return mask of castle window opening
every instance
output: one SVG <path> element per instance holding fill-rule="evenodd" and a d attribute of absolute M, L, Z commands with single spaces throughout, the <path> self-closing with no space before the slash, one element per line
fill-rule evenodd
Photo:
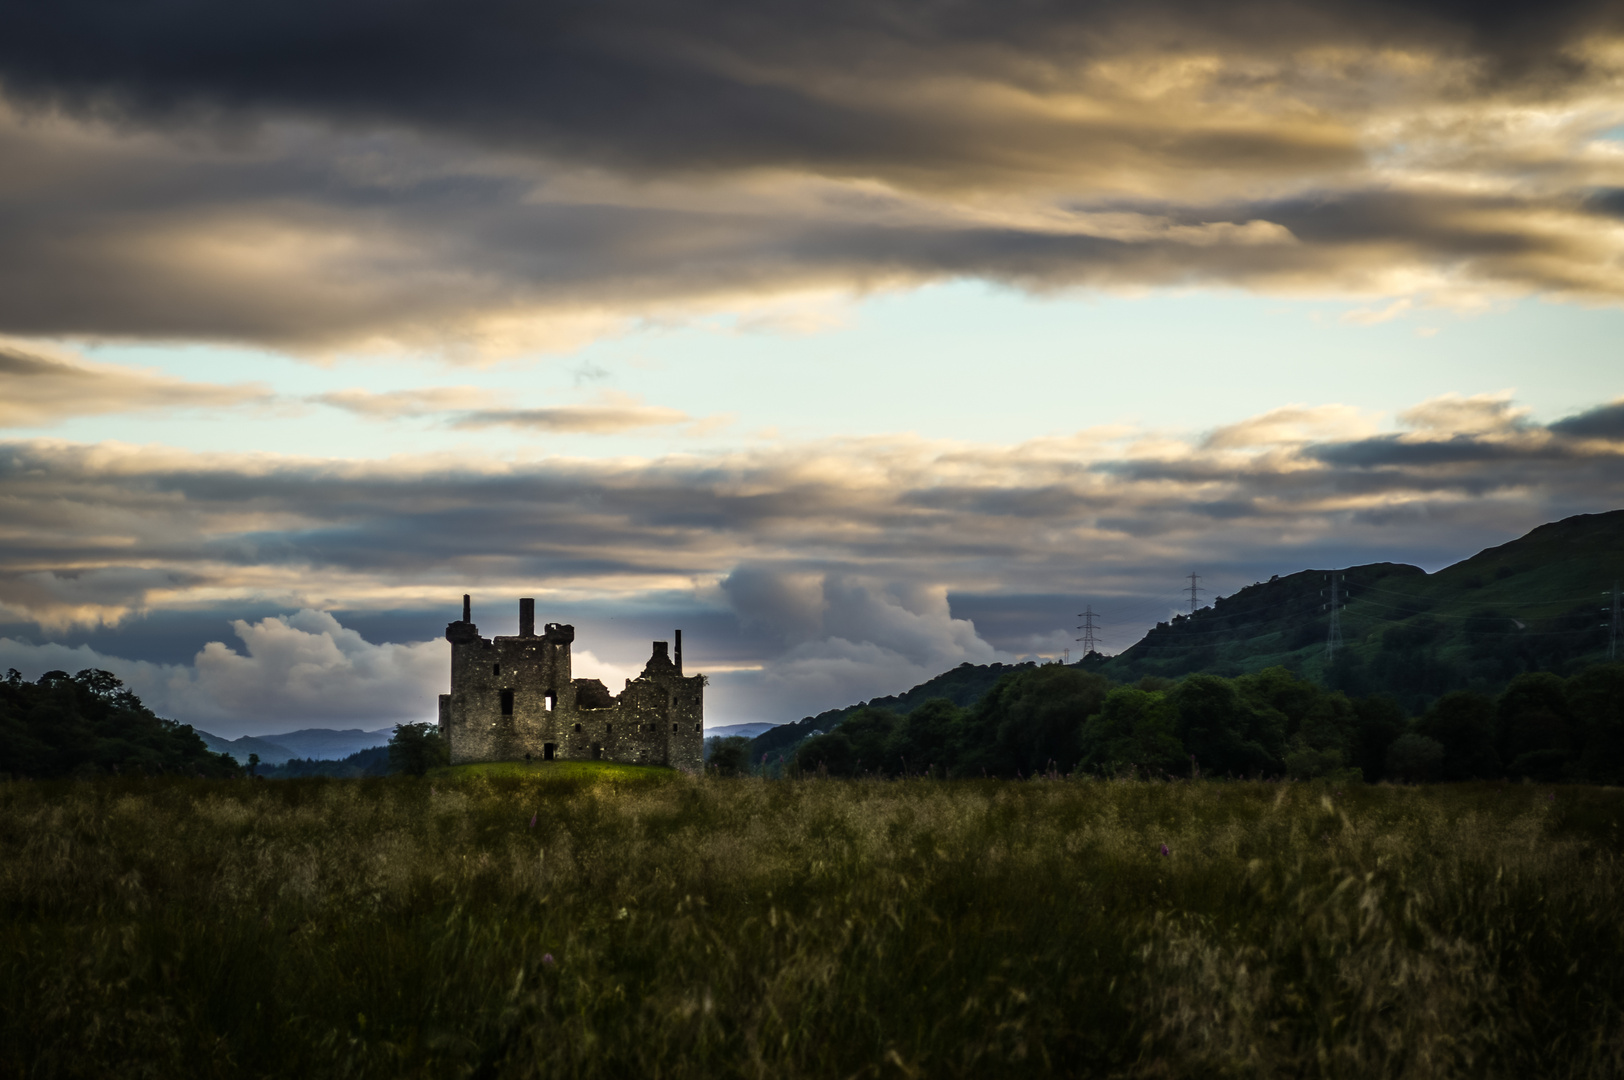
<path fill-rule="evenodd" d="M 548 712 L 553 712 L 556 702 L 556 692 L 549 690 L 544 697 L 544 710 Z"/>
<path fill-rule="evenodd" d="M 672 725 L 672 732 L 675 733 L 678 731 L 678 724 L 674 723 Z"/>
<path fill-rule="evenodd" d="M 511 689 L 502 689 L 500 692 L 500 700 L 501 714 L 504 716 L 512 716 L 514 712 L 514 691 Z"/>
<path fill-rule="evenodd" d="M 501 666 L 498 662 L 497 664 L 493 664 L 492 674 L 499 676 L 501 673 Z"/>
<path fill-rule="evenodd" d="M 606 725 L 606 734 L 612 734 L 612 723 Z"/>
<path fill-rule="evenodd" d="M 543 760 L 549 761 L 554 760 L 556 751 L 556 743 L 545 743 L 543 749 Z"/>
<path fill-rule="evenodd" d="M 582 725 L 579 723 L 575 723 L 573 727 L 574 733 L 580 733 L 582 730 Z"/>
<path fill-rule="evenodd" d="M 702 723 L 695 723 L 695 733 L 702 733 Z"/>

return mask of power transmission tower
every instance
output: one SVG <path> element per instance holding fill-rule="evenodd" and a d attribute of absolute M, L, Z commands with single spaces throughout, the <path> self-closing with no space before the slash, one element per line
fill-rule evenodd
<path fill-rule="evenodd" d="M 1087 605 L 1084 613 L 1080 613 L 1078 617 L 1084 619 L 1084 623 L 1076 628 L 1083 631 L 1083 637 L 1074 640 L 1083 643 L 1083 656 L 1085 660 L 1089 654 L 1097 652 L 1095 631 L 1099 628 L 1094 625 L 1094 621 L 1098 616 L 1092 612 L 1091 605 Z"/>
<path fill-rule="evenodd" d="M 1334 660 L 1336 652 L 1343 644 L 1340 622 L 1340 611 L 1344 600 L 1339 591 L 1339 582 L 1340 576 L 1336 571 L 1329 574 L 1330 584 L 1328 609 L 1330 614 L 1326 648 L 1327 662 Z"/>
<path fill-rule="evenodd" d="M 1199 604 L 1199 594 L 1200 590 L 1197 583 L 1200 579 L 1199 575 L 1193 572 L 1188 576 L 1190 583 L 1188 587 L 1190 606 L 1190 610 L 1192 615 L 1197 611 Z"/>
<path fill-rule="evenodd" d="M 1611 595 L 1609 647 L 1608 657 L 1610 661 L 1616 660 L 1618 656 L 1618 644 L 1621 622 L 1624 622 L 1624 595 L 1621 595 L 1619 582 L 1615 580 Z"/>

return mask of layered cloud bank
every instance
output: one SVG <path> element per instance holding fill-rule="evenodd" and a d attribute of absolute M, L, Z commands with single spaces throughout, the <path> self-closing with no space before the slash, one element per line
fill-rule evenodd
<path fill-rule="evenodd" d="M 91 0 L 68 0 L 11 20 L 0 51 L 0 330 L 23 335 L 107 335 L 253 342 L 297 350 L 421 347 L 475 359 L 577 343 L 635 322 L 970 275 L 1038 289 L 1216 283 L 1279 292 L 1367 295 L 1464 307 L 1527 291 L 1610 304 L 1623 296 L 1624 38 L 1616 5 L 1481 6 L 1415 4 L 782 4 L 766 10 L 718 2 L 665 6 L 630 0 L 547 8 L 515 3 L 168 5 L 115 11 Z"/>
<path fill-rule="evenodd" d="M 887 437 L 646 460 L 546 460 L 478 465 L 428 458 L 359 463 L 261 455 L 234 458 L 147 447 L 28 442 L 0 445 L 0 602 L 9 618 L 56 633 L 153 611 L 275 605 L 298 616 L 235 624 L 240 649 L 209 645 L 186 669 L 141 675 L 189 718 L 326 706 L 365 720 L 396 713 L 409 698 L 425 713 L 442 674 L 436 643 L 371 646 L 318 610 L 442 610 L 463 590 L 494 596 L 537 595 L 545 609 L 577 602 L 657 605 L 686 617 L 723 617 L 734 628 L 707 646 L 723 677 L 714 695 L 718 716 L 776 719 L 905 686 L 956 663 L 1060 652 L 1068 611 L 999 647 L 951 607 L 949 594 L 1127 597 L 1167 592 L 1165 583 L 1197 566 L 1221 589 L 1273 572 L 1434 552 L 1449 561 L 1556 517 L 1624 505 L 1624 402 L 1601 406 L 1551 424 L 1532 423 L 1506 397 L 1445 398 L 1417 405 L 1389 432 L 1344 409 L 1292 407 L 1184 439 L 1116 428 L 1004 447 Z M 630 674 L 642 658 L 629 645 L 608 675 Z"/>

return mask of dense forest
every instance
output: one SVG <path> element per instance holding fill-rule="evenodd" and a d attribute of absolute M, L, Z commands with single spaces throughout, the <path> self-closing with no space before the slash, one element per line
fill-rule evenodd
<path fill-rule="evenodd" d="M 1277 667 L 1231 678 L 1201 672 L 1177 680 L 1150 675 L 1130 684 L 1076 666 L 1055 664 L 1012 669 L 969 708 L 939 697 L 904 713 L 871 704 L 855 708 L 832 730 L 810 736 L 788 750 L 741 745 L 712 760 L 749 765 L 771 776 L 794 770 L 842 775 L 1030 776 L 1052 772 L 1151 777 L 1273 777 L 1424 781 L 1502 778 L 1624 784 L 1624 664 L 1597 664 L 1567 677 L 1545 672 L 1519 674 L 1498 696 L 1459 690 L 1440 696 L 1421 714 L 1410 717 L 1391 696 L 1351 697 Z"/>
<path fill-rule="evenodd" d="M 90 668 L 71 676 L 63 671 L 49 671 L 30 683 L 14 668 L 0 684 L 0 774 L 41 778 L 114 774 L 181 775 L 233 778 L 243 771 L 229 755 L 211 752 L 190 726 L 156 716 L 110 672 Z"/>

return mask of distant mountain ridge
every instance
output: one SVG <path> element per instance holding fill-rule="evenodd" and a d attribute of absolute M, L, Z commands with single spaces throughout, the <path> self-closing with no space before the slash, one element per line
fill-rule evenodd
<path fill-rule="evenodd" d="M 704 732 L 705 739 L 735 737 L 754 738 L 779 725 L 774 723 L 764 722 L 748 722 L 714 727 L 705 727 Z"/>
<path fill-rule="evenodd" d="M 227 753 L 240 763 L 246 764 L 250 754 L 258 754 L 262 764 L 273 766 L 295 759 L 322 760 L 340 760 L 362 751 L 387 745 L 393 733 L 393 726 L 368 732 L 360 729 L 303 729 L 289 733 L 263 736 L 244 736 L 230 740 L 200 730 L 196 731 L 211 751 Z"/>

